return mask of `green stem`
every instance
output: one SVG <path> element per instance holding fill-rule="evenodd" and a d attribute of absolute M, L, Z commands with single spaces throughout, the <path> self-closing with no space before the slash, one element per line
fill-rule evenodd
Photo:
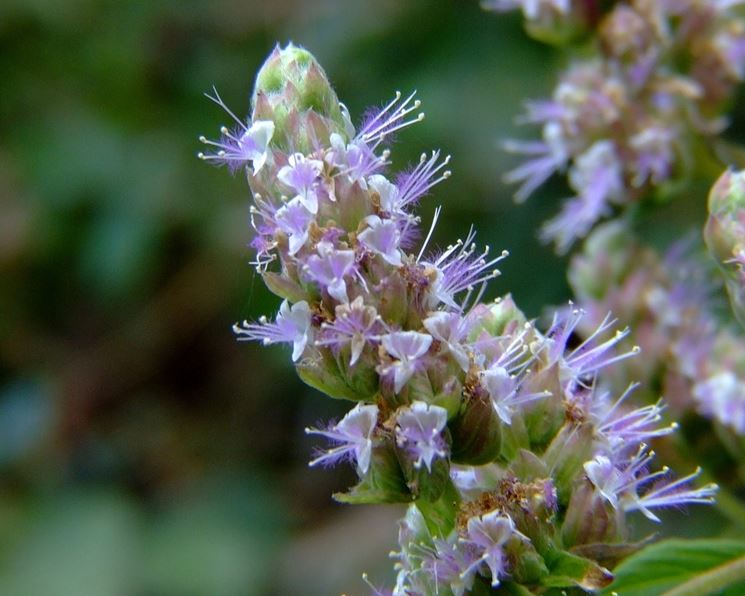
<path fill-rule="evenodd" d="M 745 555 L 728 563 L 717 567 L 682 584 L 671 590 L 665 592 L 662 596 L 702 596 L 716 592 L 739 581 L 745 580 Z"/>

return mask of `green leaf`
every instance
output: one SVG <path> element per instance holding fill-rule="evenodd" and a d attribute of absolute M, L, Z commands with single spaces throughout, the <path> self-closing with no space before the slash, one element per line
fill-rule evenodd
<path fill-rule="evenodd" d="M 727 587 L 723 594 L 735 595 L 745 593 L 745 560 L 738 561 L 745 553 L 745 541 L 717 539 L 687 540 L 675 539 L 665 541 L 649 546 L 624 561 L 615 571 L 616 579 L 603 593 L 609 595 L 615 592 L 627 596 L 654 596 L 676 588 L 677 594 L 708 594 Z"/>

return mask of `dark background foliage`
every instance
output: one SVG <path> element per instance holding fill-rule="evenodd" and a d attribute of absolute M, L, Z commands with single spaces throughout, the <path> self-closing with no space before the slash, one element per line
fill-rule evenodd
<path fill-rule="evenodd" d="M 350 508 L 334 504 L 329 495 L 353 481 L 352 470 L 309 470 L 306 465 L 314 443 L 303 434 L 303 427 L 344 413 L 345 408 L 301 384 L 291 368 L 288 350 L 236 343 L 230 327 L 235 320 L 274 313 L 280 301 L 266 291 L 250 266 L 249 196 L 245 181 L 197 161 L 198 134 L 214 136 L 226 117 L 202 95 L 214 84 L 237 113 L 246 114 L 254 74 L 275 43 L 295 42 L 315 52 L 353 116 L 401 91 L 417 89 L 428 115 L 424 122 L 402 133 L 393 149 L 394 168 L 400 168 L 434 147 L 452 155 L 453 175 L 421 207 L 426 226 L 436 205 L 445 207 L 435 243 L 448 244 L 475 224 L 482 242 L 511 251 L 490 297 L 511 291 L 530 316 L 567 298 L 563 263 L 535 240 L 537 225 L 556 210 L 564 189 L 557 181 L 524 206 L 515 206 L 500 178 L 513 162 L 498 149 L 499 138 L 533 133 L 513 128 L 523 98 L 548 95 L 559 63 L 555 53 L 523 36 L 519 15 L 484 14 L 474 1 L 246 0 L 6 0 L 0 4 L 0 593 L 11 595 L 198 595 L 363 593 L 362 570 L 381 582 L 392 577 L 386 554 L 395 542 L 397 508 Z"/>

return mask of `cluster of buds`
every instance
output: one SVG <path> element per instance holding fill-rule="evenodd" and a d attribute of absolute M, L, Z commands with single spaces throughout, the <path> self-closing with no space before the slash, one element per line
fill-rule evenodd
<path fill-rule="evenodd" d="M 704 228 L 704 237 L 708 250 L 723 274 L 732 310 L 741 325 L 745 328 L 745 171 L 736 172 L 726 171 L 713 186 L 708 199 L 708 218 Z"/>
<path fill-rule="evenodd" d="M 528 156 L 528 160 L 506 175 L 507 182 L 520 183 L 515 199 L 524 200 L 555 173 L 566 171 L 574 196 L 566 201 L 559 215 L 545 224 L 542 230 L 543 239 L 554 242 L 559 252 L 566 252 L 574 241 L 587 235 L 595 223 L 618 209 L 652 194 L 671 195 L 690 176 L 714 160 L 711 141 L 726 125 L 723 115 L 735 85 L 745 75 L 745 22 L 732 13 L 737 1 L 692 0 L 616 2 L 606 14 L 598 17 L 593 37 L 593 57 L 574 60 L 564 72 L 550 99 L 528 102 L 523 122 L 542 126 L 541 141 L 510 141 L 506 145 L 507 150 Z M 539 17 L 550 9 L 571 16 L 586 2 L 527 2 L 496 2 L 497 7 L 517 4 L 532 6 Z"/>
<path fill-rule="evenodd" d="M 579 333 L 591 333 L 594 322 L 601 320 L 606 309 L 612 308 L 621 320 L 634 326 L 634 339 L 641 347 L 645 357 L 622 363 L 610 377 L 618 387 L 629 377 L 640 379 L 645 387 L 661 387 L 664 394 L 670 396 L 669 405 L 678 417 L 695 411 L 709 418 L 731 438 L 723 441 L 726 447 L 734 448 L 738 458 L 745 453 L 745 341 L 735 325 L 728 326 L 717 314 L 716 274 L 703 262 L 696 259 L 692 250 L 683 243 L 675 244 L 662 259 L 654 250 L 635 242 L 620 222 L 611 222 L 598 227 L 587 240 L 582 251 L 570 262 L 569 279 L 577 298 L 587 311 Z M 640 398 L 653 403 L 655 396 L 641 391 Z"/>
<path fill-rule="evenodd" d="M 432 228 L 418 251 L 414 252 L 420 221 L 412 210 L 433 186 L 449 177 L 448 160 L 435 151 L 395 178 L 385 176 L 389 153 L 383 146 L 393 133 L 421 119 L 418 100 L 398 94 L 383 108 L 370 112 L 356 132 L 315 58 L 302 48 L 276 48 L 257 75 L 251 120 L 226 128 L 203 159 L 246 170 L 253 195 L 256 265 L 268 288 L 283 299 L 277 318 L 235 325 L 239 339 L 289 344 L 299 377 L 327 395 L 356 403 L 340 421 L 306 431 L 330 441 L 312 460 L 311 465 L 348 461 L 357 469 L 359 484 L 334 498 L 345 503 L 409 503 L 408 513 L 401 523 L 395 594 L 461 594 L 478 586 L 485 590 L 509 583 L 531 587 L 602 587 L 612 577 L 607 568 L 628 552 L 626 514 L 635 510 L 656 521 L 655 508 L 713 501 L 716 486 L 691 487 L 697 473 L 674 481 L 667 468 L 654 469 L 649 442 L 674 430 L 661 422 L 660 407 L 634 409 L 626 405 L 627 390 L 615 398 L 601 384 L 598 373 L 637 352 L 617 350 L 627 333 L 606 317 L 583 344 L 573 342 L 584 313 L 570 307 L 543 334 L 516 306 L 510 296 L 486 304 L 481 301 L 487 282 L 498 274 L 495 265 L 507 254 L 476 249 L 474 233 L 441 251 L 428 251 Z"/>

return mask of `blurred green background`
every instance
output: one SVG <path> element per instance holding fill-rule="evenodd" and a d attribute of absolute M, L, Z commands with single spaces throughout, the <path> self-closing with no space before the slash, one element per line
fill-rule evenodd
<path fill-rule="evenodd" d="M 435 243 L 447 244 L 476 224 L 481 241 L 512 253 L 490 295 L 512 292 L 530 317 L 568 297 L 562 262 L 534 239 L 539 223 L 556 211 L 564 189 L 556 182 L 524 206 L 516 207 L 499 178 L 514 162 L 498 149 L 500 137 L 536 134 L 513 126 L 523 99 L 549 94 L 559 61 L 555 53 L 523 36 L 520 15 L 483 14 L 475 0 L 275 0 L 269 2 L 238 0 L 3 0 L 0 4 L 0 595 L 22 596 L 366 594 L 362 570 L 381 583 L 393 577 L 386 554 L 395 543 L 397 508 L 354 508 L 334 504 L 329 495 L 353 482 L 351 469 L 308 470 L 313 443 L 302 428 L 341 414 L 347 409 L 299 383 L 291 368 L 287 350 L 237 343 L 230 329 L 233 321 L 274 313 L 280 301 L 266 291 L 250 265 L 249 195 L 245 181 L 197 161 L 198 135 L 214 136 L 226 117 L 202 95 L 214 84 L 237 113 L 246 114 L 254 74 L 275 43 L 292 41 L 314 51 L 354 116 L 401 91 L 418 89 L 428 118 L 401 134 L 393 150 L 393 168 L 403 168 L 423 151 L 438 148 L 452 155 L 453 175 L 422 206 L 425 226 L 437 204 L 444 208 Z"/>

